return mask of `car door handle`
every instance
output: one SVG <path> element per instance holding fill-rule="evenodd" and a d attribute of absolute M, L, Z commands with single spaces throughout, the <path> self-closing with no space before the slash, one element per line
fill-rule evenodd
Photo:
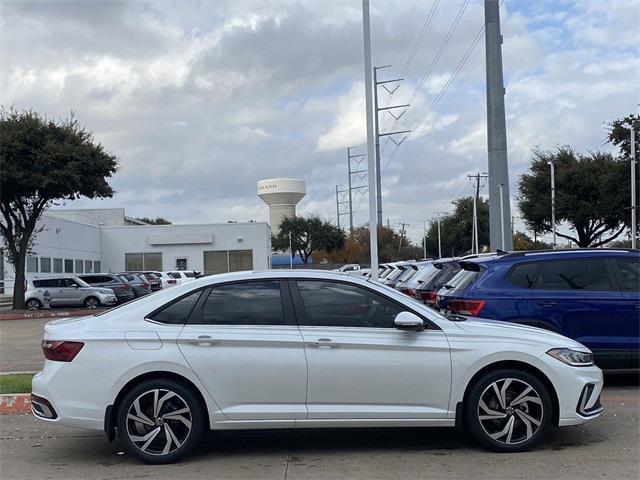
<path fill-rule="evenodd" d="M 309 342 L 311 345 L 322 349 L 326 349 L 335 348 L 339 346 L 339 343 L 334 342 L 332 339 L 328 338 L 320 338 L 313 342 Z"/>
<path fill-rule="evenodd" d="M 187 343 L 198 346 L 211 346 L 215 345 L 219 343 L 219 340 L 215 339 L 212 337 L 208 335 L 201 335 L 196 338 L 190 339 L 187 340 Z"/>
<path fill-rule="evenodd" d="M 551 307 L 556 305 L 556 303 L 555 301 L 547 300 L 539 300 L 541 301 L 537 301 L 537 304 L 544 307 Z"/>

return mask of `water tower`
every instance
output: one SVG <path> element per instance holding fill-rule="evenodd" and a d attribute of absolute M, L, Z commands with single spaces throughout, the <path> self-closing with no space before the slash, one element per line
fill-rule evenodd
<path fill-rule="evenodd" d="M 306 184 L 305 180 L 299 179 L 276 178 L 274 179 L 267 179 L 258 181 L 257 186 L 257 194 L 269 207 L 269 224 L 274 234 L 278 233 L 280 224 L 285 217 L 294 217 L 296 204 L 306 195 Z"/>

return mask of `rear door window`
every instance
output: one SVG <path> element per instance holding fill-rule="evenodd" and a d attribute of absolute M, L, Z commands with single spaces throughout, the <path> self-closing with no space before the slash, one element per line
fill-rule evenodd
<path fill-rule="evenodd" d="M 573 291 L 577 290 L 588 291 L 609 291 L 614 290 L 608 271 L 605 258 L 582 258 L 578 259 L 558 260 L 541 262 L 539 273 L 535 285 L 535 290 L 569 290 Z"/>

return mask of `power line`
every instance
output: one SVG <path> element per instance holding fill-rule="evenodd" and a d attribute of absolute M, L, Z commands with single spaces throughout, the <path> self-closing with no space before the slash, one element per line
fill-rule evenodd
<path fill-rule="evenodd" d="M 416 41 L 401 71 L 400 76 L 403 76 L 407 71 L 415 56 L 430 25 L 440 1 L 441 0 L 435 0 L 427 17 L 423 25 Z"/>
<path fill-rule="evenodd" d="M 464 0 L 459 10 L 444 39 L 431 62 L 425 74 L 419 83 L 411 97 L 408 103 L 411 103 L 415 98 L 428 78 L 434 70 L 435 66 L 441 57 L 458 25 L 459 25 L 463 15 L 471 0 Z"/>
<path fill-rule="evenodd" d="M 419 82 L 410 99 L 407 103 L 411 104 L 433 71 L 447 46 L 453 34 L 456 30 L 470 2 L 470 0 L 464 0 L 459 9 L 445 37 L 420 82 Z M 382 153 L 386 150 L 389 140 L 387 140 L 383 146 Z M 398 121 L 394 119 L 392 129 L 394 129 Z M 392 156 L 393 158 L 398 148 L 397 145 Z M 437 8 L 437 2 L 433 4 Z M 390 164 L 390 160 L 386 165 Z M 403 69 L 403 74 L 406 72 Z"/>
<path fill-rule="evenodd" d="M 422 117 L 411 129 L 413 131 L 426 119 L 433 110 L 433 109 L 444 95 L 459 73 L 473 52 L 478 43 L 482 38 L 484 31 L 484 24 L 476 35 L 458 64 L 437 96 L 435 97 Z"/>
<path fill-rule="evenodd" d="M 413 14 L 416 8 L 418 0 L 414 0 L 414 2 L 404 27 L 403 32 L 406 32 L 406 38 L 410 37 L 410 32 L 409 27 L 413 22 L 414 16 Z M 394 64 L 400 49 L 401 42 L 398 42 L 391 62 L 392 66 Z"/>

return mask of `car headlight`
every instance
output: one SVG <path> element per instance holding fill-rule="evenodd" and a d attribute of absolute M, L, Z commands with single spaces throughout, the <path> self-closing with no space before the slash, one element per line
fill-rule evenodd
<path fill-rule="evenodd" d="M 566 348 L 556 348 L 548 351 L 547 354 L 568 365 L 578 367 L 594 366 L 593 355 L 590 351 L 588 352 Z"/>

